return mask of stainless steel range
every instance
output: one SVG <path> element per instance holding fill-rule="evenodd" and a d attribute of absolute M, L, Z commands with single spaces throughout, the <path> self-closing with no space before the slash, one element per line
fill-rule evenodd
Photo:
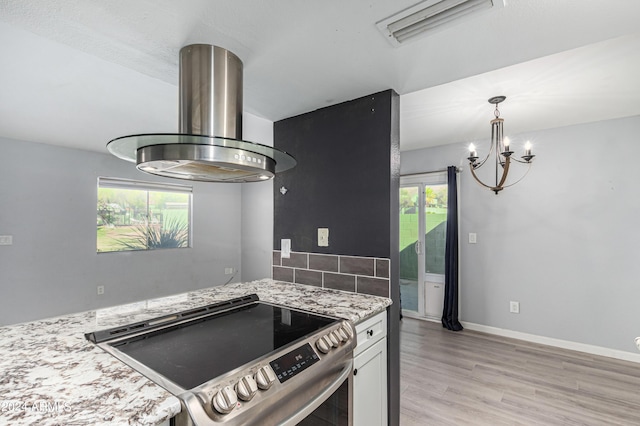
<path fill-rule="evenodd" d="M 356 344 L 355 329 L 351 322 L 258 301 L 256 294 L 128 325 L 86 334 L 87 338 L 181 399 L 182 411 L 175 419 L 175 425 L 283 425 L 303 424 L 348 425 L 352 423 L 351 402 L 352 352 Z"/>

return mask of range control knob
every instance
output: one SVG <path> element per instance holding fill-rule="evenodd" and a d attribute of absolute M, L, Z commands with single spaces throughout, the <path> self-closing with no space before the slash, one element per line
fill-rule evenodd
<path fill-rule="evenodd" d="M 236 386 L 236 392 L 239 398 L 244 401 L 250 401 L 255 395 L 258 389 L 256 381 L 251 375 L 246 375 L 240 379 Z"/>
<path fill-rule="evenodd" d="M 322 336 L 321 338 L 316 341 L 316 346 L 319 351 L 324 354 L 328 353 L 331 348 L 332 344 L 331 343 L 326 336 Z"/>
<path fill-rule="evenodd" d="M 337 347 L 340 345 L 341 341 L 341 340 L 337 332 L 335 331 L 333 331 L 328 334 L 328 335 L 333 347 Z"/>
<path fill-rule="evenodd" d="M 343 326 L 340 327 L 340 331 L 342 331 L 346 335 L 348 339 L 352 337 L 353 337 L 353 333 L 351 329 L 348 327 L 343 325 Z"/>
<path fill-rule="evenodd" d="M 231 412 L 235 407 L 237 403 L 237 396 L 234 390 L 231 387 L 227 386 L 222 389 L 213 397 L 212 402 L 213 408 L 218 412 L 222 414 L 227 414 Z"/>
<path fill-rule="evenodd" d="M 260 389 L 265 390 L 269 389 L 275 381 L 276 379 L 275 373 L 273 371 L 270 366 L 267 365 L 259 369 L 256 374 L 255 378 L 257 385 Z"/>
<path fill-rule="evenodd" d="M 347 342 L 345 341 L 349 340 L 349 336 L 345 330 L 344 331 L 344 327 L 340 327 L 336 332 L 342 342 Z"/>

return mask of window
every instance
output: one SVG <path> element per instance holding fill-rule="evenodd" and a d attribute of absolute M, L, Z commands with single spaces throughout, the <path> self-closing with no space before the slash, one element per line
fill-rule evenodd
<path fill-rule="evenodd" d="M 167 248 L 186 248 L 191 246 L 191 220 L 192 186 L 166 184 L 99 177 L 98 181 L 97 214 L 97 252 L 148 250 Z"/>

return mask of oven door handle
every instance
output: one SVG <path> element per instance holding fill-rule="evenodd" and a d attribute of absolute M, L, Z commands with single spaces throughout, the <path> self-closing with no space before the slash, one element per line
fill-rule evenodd
<path fill-rule="evenodd" d="M 329 398 L 332 394 L 336 392 L 345 381 L 351 376 L 353 367 L 353 361 L 349 360 L 337 378 L 321 391 L 317 396 L 312 399 L 292 416 L 286 419 L 278 425 L 285 426 L 292 426 L 297 424 L 311 413 Z"/>

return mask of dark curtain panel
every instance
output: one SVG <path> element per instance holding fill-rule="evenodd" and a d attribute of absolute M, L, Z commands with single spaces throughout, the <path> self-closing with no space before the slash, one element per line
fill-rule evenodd
<path fill-rule="evenodd" d="M 443 327 L 453 331 L 461 331 L 463 328 L 458 319 L 458 222 L 457 199 L 457 168 L 450 165 L 447 169 L 448 197 L 446 233 L 445 258 L 445 287 L 444 304 L 442 320 Z"/>

